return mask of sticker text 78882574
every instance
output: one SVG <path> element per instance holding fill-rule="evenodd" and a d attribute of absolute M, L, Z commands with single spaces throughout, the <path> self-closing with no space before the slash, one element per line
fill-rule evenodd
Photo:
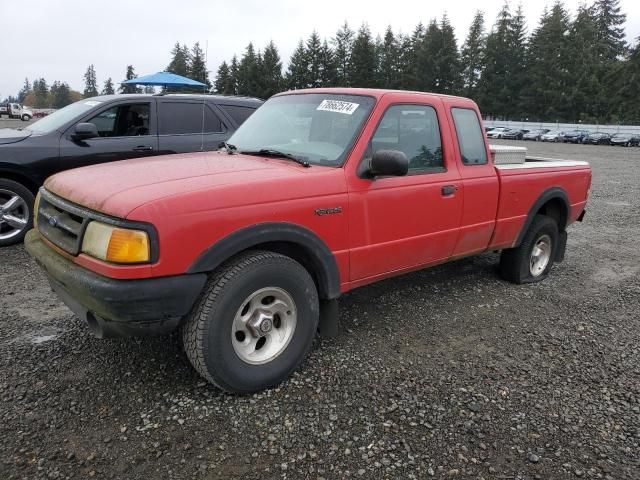
<path fill-rule="evenodd" d="M 337 100 L 333 100 L 325 99 L 319 105 L 316 110 L 323 111 L 331 112 L 340 113 L 351 115 L 357 108 L 360 104 L 355 103 Z"/>

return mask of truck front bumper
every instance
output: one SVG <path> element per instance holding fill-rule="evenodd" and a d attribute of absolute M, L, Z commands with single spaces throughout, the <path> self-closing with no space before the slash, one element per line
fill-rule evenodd
<path fill-rule="evenodd" d="M 61 255 L 45 244 L 37 230 L 30 230 L 25 239 L 25 246 L 29 253 L 45 271 L 52 288 L 69 308 L 81 319 L 87 322 L 92 333 L 98 337 L 130 336 L 163 334 L 176 328 L 184 316 L 188 314 L 203 288 L 207 278 L 206 273 L 144 279 L 126 280 L 111 279 L 97 274 L 77 265 Z"/>

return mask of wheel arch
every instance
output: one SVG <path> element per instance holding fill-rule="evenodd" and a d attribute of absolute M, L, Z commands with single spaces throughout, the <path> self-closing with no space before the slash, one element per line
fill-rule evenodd
<path fill-rule="evenodd" d="M 553 218 L 558 226 L 558 231 L 563 232 L 567 226 L 570 208 L 568 196 L 565 190 L 559 187 L 553 187 L 543 192 L 534 203 L 530 209 L 524 224 L 513 247 L 519 246 L 522 242 L 525 235 L 537 214 L 542 214 Z"/>
<path fill-rule="evenodd" d="M 12 170 L 3 169 L 0 165 L 0 179 L 5 179 L 14 181 L 19 183 L 32 192 L 34 196 L 38 194 L 39 185 L 28 176 L 16 172 Z"/>
<path fill-rule="evenodd" d="M 289 256 L 304 266 L 311 275 L 318 288 L 319 297 L 323 299 L 334 299 L 340 295 L 340 275 L 336 260 L 333 254 L 326 244 L 311 230 L 294 224 L 282 222 L 271 222 L 259 224 L 244 228 L 229 235 L 218 241 L 201 253 L 188 269 L 188 273 L 211 272 L 231 258 L 247 250 L 254 249 L 266 250 Z"/>

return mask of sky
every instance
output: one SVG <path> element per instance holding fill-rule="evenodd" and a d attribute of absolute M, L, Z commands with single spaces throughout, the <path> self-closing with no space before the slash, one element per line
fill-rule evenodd
<path fill-rule="evenodd" d="M 445 12 L 454 26 L 459 45 L 463 42 L 475 11 L 480 7 L 490 28 L 505 0 L 451 0 L 439 2 L 420 0 L 397 0 L 393 2 L 378 2 L 370 0 L 323 0 L 316 4 L 307 0 L 245 0 L 225 1 L 215 0 L 147 1 L 113 0 L 102 2 L 71 0 L 0 0 L 0 18 L 3 26 L 0 35 L 0 98 L 17 94 L 27 76 L 31 80 L 43 76 L 49 84 L 55 80 L 67 82 L 73 89 L 83 91 L 83 75 L 89 65 L 94 63 L 100 90 L 105 79 L 110 77 L 117 83 L 123 80 L 127 64 L 133 64 L 137 74 L 142 75 L 164 70 L 170 60 L 170 52 L 176 41 L 192 46 L 198 40 L 207 53 L 207 64 L 212 80 L 220 63 L 236 54 L 240 56 L 250 41 L 259 49 L 273 39 L 285 63 L 301 38 L 305 39 L 314 29 L 329 40 L 346 20 L 354 30 L 365 21 L 374 35 L 382 35 L 389 24 L 395 32 L 410 33 L 419 22 L 426 24 L 433 18 L 440 19 Z M 640 36 L 640 2 L 636 0 L 619 0 L 623 11 L 627 16 L 626 30 L 628 42 Z M 544 8 L 553 4 L 553 0 L 522 1 L 529 31 L 534 29 Z M 575 12 L 583 0 L 564 0 L 571 14 Z M 512 0 L 511 4 L 514 11 L 519 0 Z"/>

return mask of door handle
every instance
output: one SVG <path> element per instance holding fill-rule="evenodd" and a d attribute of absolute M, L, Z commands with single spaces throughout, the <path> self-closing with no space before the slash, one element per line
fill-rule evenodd
<path fill-rule="evenodd" d="M 458 189 L 459 188 L 455 185 L 446 185 L 441 188 L 441 192 L 443 196 L 449 196 L 455 194 L 455 193 Z"/>
<path fill-rule="evenodd" d="M 149 146 L 138 146 L 131 149 L 134 151 L 142 152 L 147 151 L 152 151 L 153 149 L 153 147 Z"/>

